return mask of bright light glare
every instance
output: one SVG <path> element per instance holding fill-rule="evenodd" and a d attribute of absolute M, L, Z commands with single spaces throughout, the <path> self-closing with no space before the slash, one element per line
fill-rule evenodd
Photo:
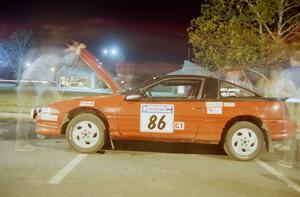
<path fill-rule="evenodd" d="M 117 55 L 118 52 L 117 49 L 112 49 L 111 51 L 112 55 Z"/>
<path fill-rule="evenodd" d="M 54 72 L 55 70 L 54 66 L 53 68 L 52 66 L 51 71 Z"/>
<path fill-rule="evenodd" d="M 105 48 L 103 51 L 104 54 L 108 54 L 108 52 Z"/>
<path fill-rule="evenodd" d="M 31 64 L 30 63 L 26 63 L 26 65 L 28 68 Z"/>

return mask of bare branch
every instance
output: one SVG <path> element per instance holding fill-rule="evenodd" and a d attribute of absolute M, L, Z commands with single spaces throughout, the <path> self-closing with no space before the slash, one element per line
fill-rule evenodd
<path fill-rule="evenodd" d="M 259 32 L 259 28 L 258 28 L 253 25 L 243 22 L 242 23 L 242 24 L 255 30 L 258 32 Z"/>
<path fill-rule="evenodd" d="M 270 36 L 271 36 L 273 40 L 276 40 L 276 38 L 272 32 L 269 28 L 266 23 L 263 23 L 263 25 L 267 31 Z"/>
<path fill-rule="evenodd" d="M 284 13 L 289 10 L 293 8 L 299 6 L 295 4 L 286 8 L 282 11 Z"/>
<path fill-rule="evenodd" d="M 280 27 L 281 31 L 284 27 L 286 25 L 292 21 L 294 19 L 300 16 L 300 12 L 290 18 L 282 24 L 281 29 Z M 296 22 L 299 23 L 299 21 Z"/>
<path fill-rule="evenodd" d="M 285 38 L 295 31 L 298 27 L 297 23 L 296 25 L 295 23 L 294 25 L 289 27 L 289 28 L 284 31 L 283 31 L 281 35 L 287 34 L 282 38 L 284 39 Z M 288 32 L 290 33 L 287 33 Z"/>
<path fill-rule="evenodd" d="M 278 36 L 280 33 L 280 29 L 282 24 L 283 16 L 283 12 L 284 14 L 283 9 L 284 0 L 281 0 L 280 3 L 278 11 L 278 17 L 277 30 Z"/>
<path fill-rule="evenodd" d="M 24 58 L 29 50 L 32 49 L 32 48 L 35 44 L 34 40 L 32 36 L 32 32 L 29 30 L 18 30 L 12 34 L 9 41 L 7 41 L 1 44 L 0 48 L 2 48 L 2 52 L 0 55 L 0 62 L 4 62 L 7 67 L 14 73 L 15 77 L 19 80 L 20 76 L 24 69 Z"/>
<path fill-rule="evenodd" d="M 260 25 L 264 26 L 268 33 L 272 38 L 274 40 L 276 40 L 276 38 L 265 22 L 261 22 L 263 21 L 261 16 L 259 12 L 255 11 L 256 17 L 256 19 L 259 24 Z M 252 5 L 251 1 L 247 0 L 246 1 L 251 8 L 254 8 L 253 3 Z M 260 27 L 260 33 L 262 33 L 262 29 Z M 258 3 L 257 1 L 256 3 Z"/>

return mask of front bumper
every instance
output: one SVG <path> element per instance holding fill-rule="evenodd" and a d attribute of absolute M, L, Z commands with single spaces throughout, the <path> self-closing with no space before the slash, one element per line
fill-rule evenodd
<path fill-rule="evenodd" d="M 36 133 L 48 136 L 60 136 L 61 131 L 62 119 L 58 114 L 48 114 L 42 113 L 40 109 L 33 109 L 31 113 L 31 117 L 36 120 Z"/>

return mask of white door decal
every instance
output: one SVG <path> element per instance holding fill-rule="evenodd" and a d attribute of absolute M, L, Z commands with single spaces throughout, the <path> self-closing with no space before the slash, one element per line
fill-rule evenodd
<path fill-rule="evenodd" d="M 141 104 L 140 113 L 140 131 L 143 132 L 168 133 L 173 133 L 174 131 L 174 105 L 170 104 Z"/>

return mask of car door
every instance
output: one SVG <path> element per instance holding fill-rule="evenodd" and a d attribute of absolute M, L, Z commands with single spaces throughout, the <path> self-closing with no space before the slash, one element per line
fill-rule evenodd
<path fill-rule="evenodd" d="M 172 79 L 163 79 L 142 89 L 138 96 L 138 99 L 130 99 L 134 95 L 127 96 L 128 99 L 123 100 L 120 106 L 118 117 L 118 121 L 119 131 L 124 137 L 141 139 L 174 140 L 194 140 L 203 109 L 203 101 L 202 103 L 198 101 L 201 94 L 203 83 L 203 79 L 199 78 L 187 79 Z"/>
<path fill-rule="evenodd" d="M 231 83 L 223 81 L 219 81 L 216 79 L 211 78 L 206 80 L 204 89 L 203 90 L 203 99 L 202 99 L 205 104 L 202 118 L 199 127 L 197 134 L 196 139 L 200 141 L 205 141 L 218 142 L 221 138 L 222 133 L 225 127 L 229 120 L 240 115 L 244 115 L 254 109 L 255 111 L 255 105 L 251 105 L 248 98 L 255 97 L 255 93 L 245 89 L 241 87 Z"/>

